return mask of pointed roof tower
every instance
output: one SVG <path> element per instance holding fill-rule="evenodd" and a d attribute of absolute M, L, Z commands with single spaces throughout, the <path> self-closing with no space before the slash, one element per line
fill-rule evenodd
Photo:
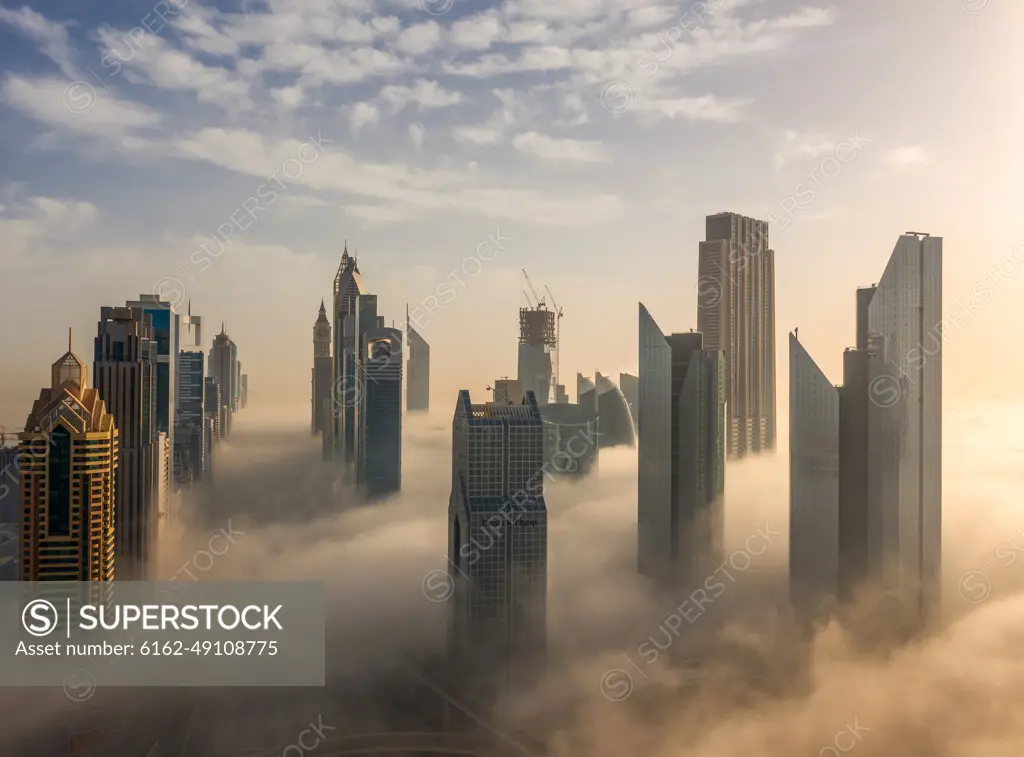
<path fill-rule="evenodd" d="M 323 323 L 324 324 L 329 323 L 325 306 L 324 300 L 322 299 L 319 311 L 317 322 L 319 324 Z"/>
<path fill-rule="evenodd" d="M 51 389 L 58 389 L 63 383 L 72 382 L 76 384 L 81 388 L 85 388 L 87 383 L 87 369 L 85 365 L 72 351 L 72 332 L 69 326 L 68 335 L 68 350 L 56 361 L 51 365 Z"/>

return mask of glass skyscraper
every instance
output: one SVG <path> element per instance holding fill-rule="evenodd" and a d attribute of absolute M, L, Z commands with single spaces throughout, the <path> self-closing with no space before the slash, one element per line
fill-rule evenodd
<path fill-rule="evenodd" d="M 488 697 L 531 684 L 544 661 L 546 646 L 547 538 L 547 510 L 543 492 L 544 474 L 543 425 L 535 394 L 527 391 L 523 404 L 493 403 L 473 405 L 468 391 L 460 391 L 453 421 L 452 486 L 449 504 L 449 575 L 454 587 L 449 628 L 449 657 L 459 683 Z"/>
<path fill-rule="evenodd" d="M 790 598 L 797 616 L 809 621 L 839 596 L 839 450 L 840 404 L 839 390 L 831 383 L 799 341 L 795 332 L 789 338 L 790 366 Z"/>
<path fill-rule="evenodd" d="M 360 307 L 358 321 L 360 327 L 357 366 L 357 395 L 355 443 L 356 447 L 356 484 L 366 495 L 374 497 L 397 492 L 401 489 L 402 465 L 403 346 L 401 329 L 382 327 L 376 313 L 376 296 L 362 294 L 358 299 Z M 362 330 L 363 324 L 369 319 L 378 325 Z"/>
<path fill-rule="evenodd" d="M 679 333 L 665 336 L 642 303 L 639 307 L 639 373 L 638 400 L 640 433 L 638 447 L 638 569 L 642 574 L 671 584 L 694 585 L 703 582 L 721 555 L 724 523 L 725 446 L 725 373 L 722 352 L 703 349 L 703 338 L 699 332 Z"/>
<path fill-rule="evenodd" d="M 869 398 L 873 404 L 869 435 L 872 456 L 869 462 L 869 489 L 883 516 L 871 553 L 880 557 L 884 587 L 913 602 L 923 621 L 939 609 L 941 559 L 942 379 L 942 238 L 908 232 L 899 238 L 868 307 L 868 335 L 877 339 L 883 356 L 869 381 Z"/>
<path fill-rule="evenodd" d="M 144 580 L 155 565 L 161 493 L 158 471 L 163 451 L 158 444 L 160 430 L 156 421 L 160 406 L 158 376 L 161 365 L 167 367 L 169 362 L 159 363 L 158 343 L 151 336 L 151 314 L 141 308 L 103 307 L 101 312 L 94 344 L 93 382 L 118 428 L 120 451 L 115 493 L 118 572 L 120 580 Z"/>

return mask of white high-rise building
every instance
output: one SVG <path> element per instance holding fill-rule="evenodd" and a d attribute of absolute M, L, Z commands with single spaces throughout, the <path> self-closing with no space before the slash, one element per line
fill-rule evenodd
<path fill-rule="evenodd" d="M 923 620 L 939 610 L 941 561 L 942 461 L 942 238 L 911 232 L 900 236 L 868 307 L 868 336 L 879 342 L 884 358 L 869 380 L 869 398 L 873 404 L 869 419 L 869 494 L 877 525 L 869 534 L 869 553 L 881 563 L 884 588 L 916 603 Z"/>

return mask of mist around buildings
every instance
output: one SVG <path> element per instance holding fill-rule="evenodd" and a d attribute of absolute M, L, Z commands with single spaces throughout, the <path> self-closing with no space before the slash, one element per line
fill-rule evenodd
<path fill-rule="evenodd" d="M 727 500 L 725 591 L 701 608 L 659 595 L 636 574 L 636 452 L 625 448 L 604 453 L 593 478 L 549 482 L 549 668 L 535 688 L 485 716 L 496 735 L 493 753 L 577 755 L 821 755 L 854 750 L 865 755 L 1016 755 L 1024 725 L 1018 717 L 1024 672 L 1019 653 L 1024 616 L 1021 521 L 1014 512 L 1013 491 L 1021 480 L 1013 459 L 995 460 L 978 443 L 1007 431 L 1008 419 L 970 408 L 948 415 L 959 442 L 947 465 L 944 624 L 910 644 L 887 641 L 889 617 L 879 616 L 867 597 L 860 615 L 803 636 L 787 611 L 788 494 L 786 456 L 764 456 L 730 466 Z M 429 587 L 428 576 L 445 570 L 446 502 L 450 487 L 450 419 L 439 409 L 408 423 L 403 492 L 385 502 L 367 506 L 318 460 L 316 443 L 298 418 L 241 422 L 223 451 L 219 479 L 188 503 L 181 531 L 161 543 L 160 574 L 209 580 L 313 579 L 326 581 L 330 605 L 328 679 L 325 689 L 195 690 L 97 688 L 86 701 L 74 702 L 62 691 L 4 691 L 5 740 L 19 745 L 57 743 L 56 732 L 85 732 L 129 720 L 157 732 L 179 729 L 193 717 L 190 754 L 257 753 L 277 756 L 319 717 L 327 727 L 323 750 L 335 739 L 341 751 L 355 734 L 445 731 L 446 694 L 471 711 L 474 705 L 445 690 L 438 662 L 444 656 L 447 607 Z M 231 533 L 229 550 L 208 561 L 210 538 Z M 958 584 L 969 572 L 975 583 Z"/>

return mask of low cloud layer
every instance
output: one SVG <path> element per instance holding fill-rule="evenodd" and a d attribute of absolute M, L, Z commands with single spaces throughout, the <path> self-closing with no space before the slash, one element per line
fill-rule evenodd
<path fill-rule="evenodd" d="M 497 713 L 473 713 L 486 721 L 481 753 L 528 755 L 684 755 L 696 757 L 884 755 L 989 757 L 1018 756 L 1024 733 L 1024 667 L 1019 654 L 1024 636 L 1024 572 L 1015 564 L 1024 548 L 1024 536 L 1010 506 L 1020 478 L 1015 466 L 972 452 L 972 438 L 992 436 L 989 417 L 966 416 L 959 448 L 947 458 L 944 626 L 930 637 L 902 647 L 864 645 L 865 633 L 886 624 L 867 609 L 845 628 L 836 623 L 809 639 L 794 630 L 787 613 L 787 466 L 784 456 L 766 457 L 729 468 L 725 560 L 717 575 L 724 590 L 697 607 L 657 594 L 635 574 L 636 451 L 606 450 L 596 475 L 581 482 L 549 481 L 549 665 L 545 681 L 528 696 L 504 703 Z M 398 753 L 427 746 L 465 748 L 449 714 L 474 707 L 449 686 L 442 663 L 448 605 L 424 581 L 445 568 L 450 470 L 450 420 L 444 417 L 410 418 L 407 428 L 403 492 L 390 501 L 364 505 L 320 459 L 319 444 L 298 426 L 247 425 L 243 414 L 233 438 L 219 449 L 215 482 L 187 504 L 186 517 L 163 534 L 160 573 L 178 580 L 324 580 L 329 603 L 328 682 L 323 689 L 98 689 L 77 702 L 65 691 L 27 690 L 5 695 L 4 755 L 61 755 L 71 734 L 101 726 L 113 741 L 102 754 L 149 757 L 190 755 L 283 754 L 301 737 L 304 751 L 325 755 L 366 748 L 369 734 Z M 973 486 L 984 469 L 986 487 Z"/>

